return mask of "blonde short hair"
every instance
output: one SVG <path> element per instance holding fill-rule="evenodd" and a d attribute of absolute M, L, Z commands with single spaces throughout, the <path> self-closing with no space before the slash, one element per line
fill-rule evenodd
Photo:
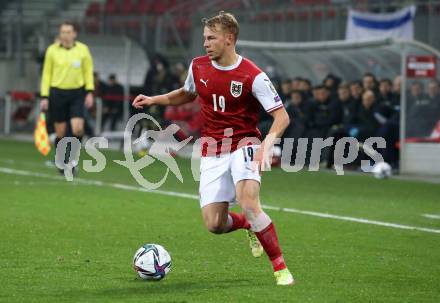
<path fill-rule="evenodd" d="M 226 31 L 234 35 L 235 41 L 237 41 L 239 33 L 239 25 L 236 19 L 231 13 L 227 13 L 221 10 L 218 14 L 210 18 L 203 18 L 202 21 L 203 25 L 213 30 L 217 29 L 216 28 L 217 23 L 221 26 L 222 30 Z"/>

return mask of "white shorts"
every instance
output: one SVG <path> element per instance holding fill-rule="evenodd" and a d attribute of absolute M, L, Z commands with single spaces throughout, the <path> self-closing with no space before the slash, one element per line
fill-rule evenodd
<path fill-rule="evenodd" d="M 230 154 L 210 157 L 202 157 L 200 165 L 200 184 L 199 188 L 200 202 L 200 206 L 203 207 L 211 203 L 222 202 L 235 202 L 236 191 L 235 186 L 239 181 L 249 179 L 261 182 L 261 178 L 257 169 L 256 171 L 251 163 L 259 145 L 253 145 L 238 149 Z"/>

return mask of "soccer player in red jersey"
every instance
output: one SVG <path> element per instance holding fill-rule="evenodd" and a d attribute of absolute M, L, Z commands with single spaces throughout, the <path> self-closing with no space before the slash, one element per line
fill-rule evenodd
<path fill-rule="evenodd" d="M 200 201 L 203 219 L 209 231 L 216 234 L 227 233 L 239 229 L 248 230 L 253 256 L 260 256 L 264 249 L 272 264 L 277 285 L 290 285 L 295 283 L 293 277 L 287 268 L 280 248 L 275 227 L 270 218 L 261 208 L 259 197 L 261 179 L 260 174 L 267 166 L 269 151 L 276 138 L 280 137 L 289 123 L 289 118 L 284 108 L 283 103 L 266 74 L 251 61 L 237 54 L 235 48 L 240 26 L 234 16 L 228 13 L 221 12 L 217 15 L 204 21 L 204 46 L 208 55 L 194 58 L 191 63 L 186 81 L 183 87 L 168 93 L 151 97 L 139 94 L 134 100 L 132 105 L 140 110 L 143 106 L 158 105 L 179 105 L 194 101 L 197 95 L 201 106 L 201 112 L 204 122 L 201 132 L 202 138 L 209 138 L 208 145 L 202 144 L 202 157 L 200 167 Z M 260 105 L 273 117 L 273 123 L 264 141 L 259 144 L 262 136 L 257 128 Z M 237 200 L 242 210 L 240 214 L 229 211 L 229 204 Z"/>

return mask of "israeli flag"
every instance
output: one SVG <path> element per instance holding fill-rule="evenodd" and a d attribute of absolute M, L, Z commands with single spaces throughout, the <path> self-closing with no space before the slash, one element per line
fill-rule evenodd
<path fill-rule="evenodd" d="M 414 5 L 402 9 L 393 13 L 364 13 L 352 10 L 349 9 L 346 32 L 346 40 L 355 41 L 389 38 L 398 38 L 408 40 L 412 40 L 414 36 L 414 27 L 413 22 L 416 11 L 416 7 Z"/>

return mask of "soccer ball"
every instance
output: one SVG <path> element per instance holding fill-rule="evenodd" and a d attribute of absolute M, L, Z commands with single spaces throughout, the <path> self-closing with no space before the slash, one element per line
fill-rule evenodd
<path fill-rule="evenodd" d="M 146 244 L 139 248 L 136 252 L 133 259 L 133 267 L 139 276 L 141 278 L 145 280 L 160 280 L 164 278 L 171 268 L 171 258 L 169 254 L 162 245 L 155 244 Z"/>
<path fill-rule="evenodd" d="M 390 165 L 388 163 L 384 162 L 379 162 L 374 165 L 372 169 L 372 172 L 375 178 L 380 179 L 384 179 L 389 178 L 392 174 L 392 169 Z"/>

